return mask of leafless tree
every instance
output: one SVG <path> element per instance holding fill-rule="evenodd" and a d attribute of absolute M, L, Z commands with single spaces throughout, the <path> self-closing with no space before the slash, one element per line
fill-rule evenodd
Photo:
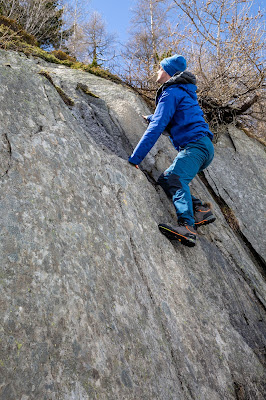
<path fill-rule="evenodd" d="M 258 10 L 256 14 L 252 16 L 252 2 L 244 0 L 174 0 L 177 8 L 186 18 L 188 23 L 183 34 L 183 39 L 186 43 L 187 53 L 190 59 L 190 66 L 196 73 L 198 79 L 199 95 L 210 119 L 215 119 L 219 122 L 231 122 L 236 119 L 248 122 L 252 122 L 251 116 L 262 115 L 259 111 L 265 108 L 265 67 L 263 55 L 265 50 L 265 34 L 262 11 Z"/>
<path fill-rule="evenodd" d="M 94 65 L 103 65 L 108 67 L 114 56 L 115 35 L 108 32 L 106 28 L 106 24 L 101 15 L 101 14 L 95 11 L 89 14 L 87 10 L 87 3 L 83 0 L 62 0 L 64 3 L 64 21 L 67 28 L 72 30 L 72 34 L 67 43 L 66 46 L 67 51 L 81 61 L 89 63 L 94 63 Z"/>
<path fill-rule="evenodd" d="M 95 11 L 91 15 L 87 22 L 83 26 L 83 30 L 85 42 L 86 50 L 86 55 L 88 60 L 96 65 L 101 65 L 110 63 L 111 59 L 115 56 L 114 50 L 114 46 L 116 39 L 115 34 L 108 33 L 106 28 L 106 24 L 101 15 L 101 14 Z"/>
<path fill-rule="evenodd" d="M 70 30 L 71 34 L 67 42 L 62 41 L 63 45 L 59 47 L 65 49 L 70 53 L 70 54 L 80 60 L 82 59 L 84 54 L 85 48 L 85 39 L 83 30 L 83 26 L 85 22 L 88 15 L 86 8 L 88 1 L 80 0 L 61 0 L 63 9 L 63 13 L 64 29 Z"/>
<path fill-rule="evenodd" d="M 135 7 L 133 10 L 133 16 L 131 22 L 131 27 L 130 38 L 124 49 L 123 54 L 125 69 L 124 78 L 131 84 L 142 89 L 147 91 L 154 90 L 155 86 L 154 82 L 154 78 L 160 59 L 169 52 L 174 51 L 178 48 L 178 36 L 174 35 L 173 22 L 171 19 L 170 10 L 171 8 L 169 0 L 137 0 Z"/>

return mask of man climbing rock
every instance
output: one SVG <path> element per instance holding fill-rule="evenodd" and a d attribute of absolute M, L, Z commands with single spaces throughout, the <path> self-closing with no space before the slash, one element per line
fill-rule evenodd
<path fill-rule="evenodd" d="M 156 96 L 156 108 L 154 114 L 144 117 L 150 124 L 129 159 L 129 162 L 137 167 L 154 145 L 163 131 L 167 129 L 171 141 L 178 153 L 172 164 L 158 179 L 158 183 L 172 200 L 175 207 L 178 220 L 177 227 L 159 223 L 159 230 L 170 239 L 177 239 L 187 246 L 194 246 L 196 242 L 196 232 L 195 227 L 213 222 L 215 218 L 210 209 L 199 200 L 190 195 L 189 184 L 196 174 L 209 166 L 214 156 L 214 150 L 212 142 L 213 135 L 204 119 L 203 113 L 197 101 L 196 88 L 196 79 L 194 75 L 186 70 L 186 59 L 180 55 L 176 55 L 161 60 L 157 78 L 157 82 L 161 84 Z"/>

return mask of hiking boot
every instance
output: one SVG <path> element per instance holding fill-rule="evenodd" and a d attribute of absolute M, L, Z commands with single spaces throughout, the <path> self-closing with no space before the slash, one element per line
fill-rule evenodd
<path fill-rule="evenodd" d="M 196 242 L 196 236 L 197 234 L 195 230 L 192 226 L 190 226 L 185 222 L 181 222 L 183 223 L 179 223 L 176 227 L 172 227 L 168 225 L 164 224 L 159 224 L 158 226 L 160 231 L 168 238 L 172 240 L 177 240 L 181 242 L 183 244 L 187 246 L 191 247 L 195 246 Z"/>
<path fill-rule="evenodd" d="M 216 219 L 211 210 L 206 204 L 203 205 L 195 206 L 194 211 L 195 226 L 197 229 L 197 227 L 209 224 L 215 221 Z"/>

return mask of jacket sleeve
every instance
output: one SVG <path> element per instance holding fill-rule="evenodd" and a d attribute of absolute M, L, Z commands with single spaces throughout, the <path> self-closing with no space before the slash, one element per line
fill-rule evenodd
<path fill-rule="evenodd" d="M 174 88 L 170 87 L 163 91 L 156 108 L 155 112 L 152 117 L 152 119 L 147 129 L 140 140 L 132 154 L 129 158 L 129 162 L 135 164 L 139 164 L 145 157 L 151 149 L 155 144 L 159 137 L 171 120 L 176 110 L 176 107 L 178 103 L 178 99 L 176 97 L 174 92 Z"/>

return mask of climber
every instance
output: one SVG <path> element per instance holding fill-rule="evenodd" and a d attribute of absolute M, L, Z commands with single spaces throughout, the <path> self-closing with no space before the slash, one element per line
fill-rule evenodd
<path fill-rule="evenodd" d="M 209 166 L 214 156 L 214 148 L 212 143 L 213 135 L 204 119 L 203 113 L 197 101 L 196 88 L 196 77 L 186 70 L 186 59 L 180 55 L 175 55 L 161 60 L 156 82 L 161 84 L 156 95 L 156 108 L 154 114 L 147 116 L 143 116 L 149 125 L 129 159 L 129 163 L 137 167 L 154 145 L 163 131 L 167 130 L 171 141 L 178 153 L 172 164 L 159 178 L 157 182 L 172 199 L 178 219 L 177 227 L 164 224 L 158 224 L 159 230 L 170 239 L 177 239 L 184 244 L 191 247 L 196 245 L 196 227 L 214 222 L 215 218 L 208 206 L 190 194 L 189 184 L 196 174 Z"/>

